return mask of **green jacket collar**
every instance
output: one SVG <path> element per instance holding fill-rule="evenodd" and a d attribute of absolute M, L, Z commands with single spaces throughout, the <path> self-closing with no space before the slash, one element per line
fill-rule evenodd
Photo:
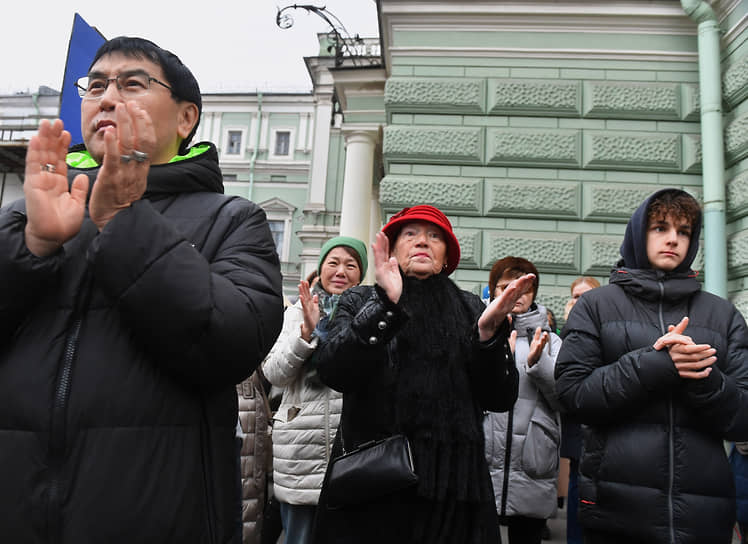
<path fill-rule="evenodd" d="M 66 162 L 69 167 L 80 169 L 95 168 L 99 166 L 87 150 L 76 150 L 69 153 L 66 158 Z M 210 148 L 210 144 L 202 142 L 190 147 L 186 155 L 175 155 L 168 163 L 174 163 L 195 157 L 204 153 Z"/>

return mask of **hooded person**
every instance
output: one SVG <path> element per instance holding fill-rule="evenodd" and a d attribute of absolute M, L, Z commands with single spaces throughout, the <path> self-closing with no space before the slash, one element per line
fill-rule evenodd
<path fill-rule="evenodd" d="M 701 209 L 694 198 L 680 189 L 663 189 L 648 197 L 630 217 L 621 247 L 621 259 L 611 273 L 609 285 L 591 290 L 578 300 L 565 326 L 555 372 L 558 398 L 569 414 L 584 425 L 584 440 L 579 477 L 579 517 L 586 543 L 730 543 L 735 517 L 735 489 L 722 442 L 748 439 L 748 333 L 744 319 L 730 302 L 703 291 L 691 266 L 697 253 L 701 221 Z"/>
<path fill-rule="evenodd" d="M 282 332 L 262 365 L 263 376 L 274 386 L 283 388 L 281 403 L 274 415 L 272 438 L 273 444 L 273 498 L 279 502 L 282 523 L 286 542 L 304 544 L 310 541 L 316 507 L 342 408 L 342 394 L 322 384 L 317 374 L 315 355 L 335 318 L 336 309 L 341 293 L 363 281 L 368 263 L 365 243 L 355 238 L 340 236 L 328 240 L 321 248 L 316 272 L 319 279 L 311 288 L 307 280 L 299 283 L 299 300 L 285 311 Z"/>
<path fill-rule="evenodd" d="M 435 207 L 422 204 L 401 210 L 385 225 L 372 246 L 377 284 L 352 288 L 341 296 L 326 342 L 317 351 L 317 369 L 323 382 L 343 394 L 343 412 L 333 451 L 334 457 L 368 442 L 403 433 L 410 443 L 418 483 L 374 498 L 353 493 L 348 504 L 330 505 L 323 485 L 314 542 L 329 544 L 348 543 L 492 543 L 499 541 L 498 521 L 485 456 L 481 423 L 484 410 L 505 411 L 511 407 L 517 396 L 518 377 L 508 342 L 509 324 L 506 318 L 518 297 L 531 288 L 533 275 L 524 275 L 514 281 L 487 307 L 478 296 L 459 289 L 449 277 L 459 264 L 460 248 L 449 219 Z"/>

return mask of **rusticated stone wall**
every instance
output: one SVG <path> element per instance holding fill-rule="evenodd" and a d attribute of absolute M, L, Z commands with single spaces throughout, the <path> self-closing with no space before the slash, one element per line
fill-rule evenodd
<path fill-rule="evenodd" d="M 386 214 L 417 203 L 432 203 L 446 212 L 454 224 L 464 255 L 454 278 L 459 284 L 478 293 L 486 283 L 491 265 L 505 255 L 523 256 L 536 263 L 541 274 L 540 300 L 561 316 L 571 280 L 580 275 L 594 275 L 604 283 L 618 258 L 625 225 L 632 211 L 653 191 L 668 186 L 683 188 L 701 200 L 702 193 L 698 74 L 696 63 L 682 63 L 649 71 L 619 63 L 616 74 L 597 65 L 591 69 L 552 67 L 518 70 L 497 65 L 494 78 L 490 68 L 470 69 L 472 59 L 466 59 L 462 71 L 451 63 L 442 76 L 432 59 L 427 71 L 403 62 L 394 67 L 384 92 L 388 124 L 384 129 L 383 148 L 385 175 L 380 184 L 380 201 Z M 748 56 L 736 51 L 724 61 L 725 141 L 728 181 L 729 256 L 730 296 L 742 311 L 748 310 L 748 191 L 748 107 L 743 105 L 748 94 Z M 694 267 L 704 268 L 701 251 Z"/>

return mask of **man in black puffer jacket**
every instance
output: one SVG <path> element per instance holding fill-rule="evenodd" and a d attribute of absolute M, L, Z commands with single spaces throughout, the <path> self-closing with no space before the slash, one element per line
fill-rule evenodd
<path fill-rule="evenodd" d="M 177 57 L 144 39 L 116 38 L 101 46 L 86 78 L 79 80 L 84 148 L 68 154 L 70 136 L 59 121 L 43 121 L 28 147 L 23 199 L 0 211 L 0 483 L 0 541 L 16 543 L 225 543 L 238 538 L 239 495 L 235 433 L 237 417 L 236 383 L 250 375 L 272 346 L 281 327 L 283 309 L 279 263 L 263 210 L 245 199 L 225 196 L 215 146 L 203 143 L 186 149 L 199 121 L 201 99 L 197 81 Z"/>
<path fill-rule="evenodd" d="M 730 302 L 701 290 L 691 266 L 697 251 L 702 216 L 697 202 L 688 194 L 675 188 L 655 192 L 631 216 L 621 248 L 622 259 L 611 273 L 610 285 L 586 292 L 574 307 L 565 326 L 563 343 L 556 365 L 557 390 L 563 406 L 584 424 L 584 445 L 579 478 L 579 518 L 585 532 L 585 543 L 670 543 L 729 544 L 735 519 L 735 491 L 722 440 L 748 440 L 748 333 L 744 319 Z"/>

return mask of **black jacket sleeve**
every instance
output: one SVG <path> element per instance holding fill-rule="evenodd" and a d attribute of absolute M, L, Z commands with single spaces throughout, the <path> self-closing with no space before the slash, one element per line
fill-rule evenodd
<path fill-rule="evenodd" d="M 707 431 L 719 433 L 726 441 L 748 441 L 748 329 L 742 316 L 735 307 L 725 301 L 719 301 L 720 305 L 733 306 L 722 310 L 730 313 L 727 335 L 727 346 L 724 354 L 718 353 L 718 362 L 712 365 L 712 371 L 707 378 L 699 379 L 682 379 L 680 392 L 682 400 L 693 409 L 694 416 Z"/>
<path fill-rule="evenodd" d="M 22 201 L 16 201 L 0 211 L 0 350 L 29 313 L 33 311 L 38 302 L 51 290 L 56 288 L 60 280 L 60 271 L 65 254 L 62 248 L 52 255 L 45 257 L 37 257 L 26 248 L 24 231 L 26 224 L 25 208 Z"/>
<path fill-rule="evenodd" d="M 270 349 L 281 329 L 283 308 L 279 263 L 264 212 L 258 206 L 244 199 L 226 197 L 226 201 L 213 220 L 207 238 L 215 249 L 211 255 L 204 255 L 178 232 L 168 218 L 157 212 L 147 200 L 138 201 L 116 215 L 91 244 L 88 253 L 95 280 L 108 295 L 116 300 L 123 316 L 133 329 L 135 337 L 156 363 L 200 387 L 223 386 L 238 383 L 252 373 Z"/>
<path fill-rule="evenodd" d="M 388 345 L 408 317 L 401 305 L 393 304 L 380 287 L 359 286 L 347 290 L 340 298 L 330 330 L 326 341 L 319 346 L 317 352 L 318 371 L 322 381 L 335 390 L 345 393 L 364 387 L 371 382 L 372 377 L 382 370 L 382 366 L 388 364 Z"/>
<path fill-rule="evenodd" d="M 480 342 L 477 327 L 477 322 L 485 306 L 479 298 L 468 293 L 464 294 L 472 299 L 470 303 L 474 314 L 472 353 L 471 359 L 468 363 L 468 371 L 475 396 L 480 406 L 483 410 L 495 412 L 505 412 L 512 408 L 518 397 L 519 383 L 519 375 L 508 340 L 511 329 L 508 319 L 504 321 L 494 337 L 485 342 Z"/>

